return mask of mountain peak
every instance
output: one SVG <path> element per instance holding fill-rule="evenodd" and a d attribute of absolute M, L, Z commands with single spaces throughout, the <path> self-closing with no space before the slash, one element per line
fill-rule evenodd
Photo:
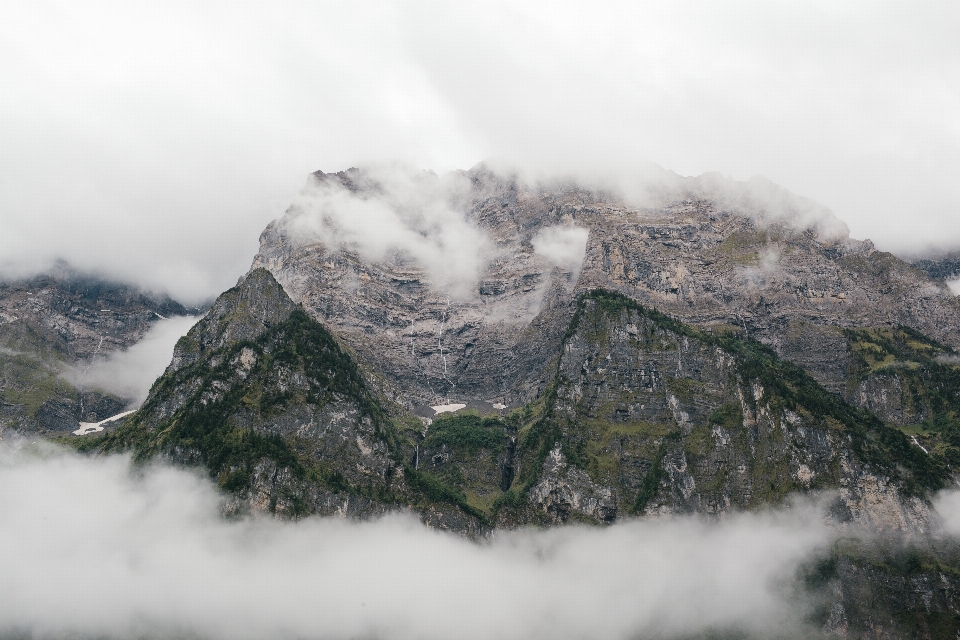
<path fill-rule="evenodd" d="M 237 285 L 220 296 L 203 319 L 199 322 L 177 343 L 169 370 L 175 370 L 187 363 L 197 360 L 204 352 L 238 342 L 254 340 L 271 328 L 285 321 L 297 307 L 271 273 L 264 268 L 255 268 L 238 281 Z"/>

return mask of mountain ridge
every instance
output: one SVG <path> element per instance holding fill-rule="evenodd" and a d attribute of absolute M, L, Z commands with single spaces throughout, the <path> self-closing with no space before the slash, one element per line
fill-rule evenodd
<path fill-rule="evenodd" d="M 264 230 L 251 270 L 177 343 L 171 362 L 140 410 L 107 432 L 74 441 L 82 451 L 132 451 L 139 464 L 157 458 L 204 469 L 227 496 L 227 513 L 267 512 L 292 519 L 315 514 L 369 519 L 396 510 L 412 511 L 427 525 L 481 540 L 501 530 L 581 523 L 602 526 L 636 517 L 696 516 L 710 520 L 738 510 L 762 510 L 803 494 L 828 496 L 823 515 L 844 536 L 811 567 L 803 588 L 823 601 L 816 623 L 826 635 L 868 637 L 952 637 L 960 628 L 960 556 L 943 538 L 930 499 L 960 472 L 960 363 L 956 297 L 918 268 L 848 237 L 812 201 L 794 200 L 769 186 L 755 201 L 738 192 L 707 199 L 714 176 L 667 186 L 641 207 L 614 194 L 569 183 L 533 185 L 481 168 L 449 177 L 356 169 L 338 174 L 312 174 L 301 197 Z M 756 205 L 781 199 L 799 222 Z"/>

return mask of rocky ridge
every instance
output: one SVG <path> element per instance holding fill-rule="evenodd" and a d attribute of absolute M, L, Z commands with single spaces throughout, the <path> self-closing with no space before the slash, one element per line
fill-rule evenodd
<path fill-rule="evenodd" d="M 23 433 L 61 433 L 75 430 L 79 421 L 97 422 L 120 412 L 130 400 L 96 389 L 78 389 L 62 375 L 69 366 L 85 365 L 137 343 L 161 316 L 186 315 L 188 310 L 168 297 L 149 294 L 131 286 L 80 273 L 61 263 L 48 274 L 21 280 L 0 281 L 0 434 L 7 430 Z"/>
<path fill-rule="evenodd" d="M 958 300 L 944 285 L 907 263 L 836 231 L 820 231 L 819 217 L 802 227 L 790 217 L 791 200 L 782 195 L 779 216 L 736 209 L 737 203 L 697 182 L 683 184 L 638 207 L 622 197 L 565 183 L 530 186 L 479 167 L 462 175 L 470 188 L 456 192 L 450 202 L 491 241 L 471 297 L 456 299 L 432 285 L 429 272 L 408 251 L 398 250 L 379 260 L 366 259 L 355 246 L 328 246 L 296 232 L 302 221 L 318 216 L 316 202 L 332 185 L 361 200 L 378 198 L 384 187 L 362 171 L 312 175 L 300 201 L 264 231 L 254 265 L 268 268 L 296 300 L 376 370 L 384 394 L 409 407 L 432 404 L 444 398 L 522 404 L 544 393 L 546 366 L 554 352 L 543 345 L 556 344 L 572 314 L 575 299 L 584 292 L 599 287 L 621 293 L 698 326 L 735 326 L 804 368 L 828 389 L 861 406 L 871 395 L 850 381 L 856 374 L 844 328 L 887 328 L 905 325 L 952 349 L 960 347 L 957 324 Z M 559 263 L 535 247 L 540 233 L 555 230 L 586 229 L 581 262 Z"/>

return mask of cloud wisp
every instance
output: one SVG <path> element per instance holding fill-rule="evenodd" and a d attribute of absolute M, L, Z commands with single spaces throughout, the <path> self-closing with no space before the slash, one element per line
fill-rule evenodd
<path fill-rule="evenodd" d="M 824 547 L 832 536 L 812 502 L 764 513 L 734 515 L 718 522 L 687 518 L 629 522 L 602 529 L 577 527 L 504 533 L 480 544 L 427 528 L 410 516 L 396 515 L 361 523 L 332 518 L 310 518 L 294 523 L 258 518 L 230 522 L 220 516 L 220 498 L 206 479 L 182 470 L 157 465 L 132 473 L 128 457 L 87 458 L 42 447 L 29 450 L 5 443 L 0 448 L 0 586 L 0 631 L 46 637 L 195 636 L 218 639 L 314 637 L 333 638 L 498 638 L 673 637 L 705 631 L 737 629 L 767 637 L 803 627 L 807 604 L 791 586 L 797 565 Z"/>
<path fill-rule="evenodd" d="M 423 269 L 435 289 L 455 299 L 468 299 L 476 295 L 478 280 L 492 249 L 491 241 L 475 222 L 468 219 L 465 207 L 459 200 L 470 191 L 470 181 L 460 172 L 450 172 L 441 177 L 429 172 L 417 171 L 406 165 L 379 164 L 366 167 L 362 170 L 363 190 L 352 191 L 334 179 L 318 180 L 311 178 L 284 218 L 285 230 L 293 241 L 299 244 L 321 243 L 334 252 L 341 249 L 356 252 L 364 259 L 375 262 L 412 262 Z"/>
<path fill-rule="evenodd" d="M 571 272 L 575 281 L 578 276 L 586 251 L 586 247 L 589 236 L 588 230 L 576 227 L 553 226 L 541 229 L 531 240 L 535 253 L 544 257 L 557 267 Z"/>
<path fill-rule="evenodd" d="M 145 400 L 152 384 L 163 372 L 171 360 L 174 346 L 179 338 L 186 334 L 199 319 L 196 315 L 159 319 L 140 341 L 125 350 L 111 353 L 105 358 L 72 367 L 63 376 L 81 391 L 97 389 L 107 391 L 122 398 L 131 399 L 131 407 L 137 407 Z"/>

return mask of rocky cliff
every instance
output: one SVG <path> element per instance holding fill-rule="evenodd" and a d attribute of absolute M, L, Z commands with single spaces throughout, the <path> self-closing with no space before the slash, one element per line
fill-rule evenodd
<path fill-rule="evenodd" d="M 49 274 L 21 280 L 0 281 L 0 434 L 7 430 L 23 433 L 61 433 L 75 430 L 80 421 L 97 422 L 120 412 L 131 400 L 94 388 L 88 388 L 79 380 L 70 381 L 63 374 L 71 367 L 86 367 L 93 361 L 136 344 L 161 316 L 185 315 L 188 310 L 168 297 L 148 293 L 131 286 L 80 273 L 61 263 Z"/>
<path fill-rule="evenodd" d="M 885 329 L 905 326 L 953 350 L 960 345 L 957 323 L 958 301 L 942 282 L 864 241 L 853 241 L 832 214 L 767 183 L 744 186 L 712 176 L 673 181 L 639 201 L 612 190 L 589 189 L 570 182 L 530 184 L 480 168 L 451 177 L 419 175 L 404 182 L 382 172 L 357 170 L 311 176 L 299 200 L 264 232 L 254 265 L 268 268 L 296 300 L 376 370 L 384 393 L 408 408 L 432 404 L 443 398 L 514 405 L 526 403 L 545 392 L 547 363 L 572 314 L 576 296 L 597 287 L 613 290 L 700 327 L 735 326 L 805 369 L 827 388 L 862 406 L 878 403 L 873 384 L 859 385 L 862 374 L 844 328 Z M 459 239 L 440 237 L 437 251 L 425 252 L 402 239 L 404 233 L 416 234 L 429 249 L 436 220 L 410 213 L 430 206 L 454 212 L 448 219 L 475 232 L 452 252 L 443 248 Z M 380 234 L 380 245 L 372 247 L 350 234 L 352 216 L 384 209 L 397 214 L 367 234 Z M 452 284 L 443 274 L 459 271 L 465 276 Z M 931 417 L 928 408 L 919 408 L 919 418 Z"/>
<path fill-rule="evenodd" d="M 266 269 L 254 269 L 237 287 L 223 294 L 207 315 L 177 344 L 172 364 L 155 385 L 141 411 L 96 445 L 105 450 L 133 448 L 141 459 L 162 453 L 187 464 L 201 464 L 245 506 L 283 513 L 366 513 L 407 506 L 466 531 L 528 523 L 609 522 L 631 515 L 697 512 L 714 514 L 778 503 L 794 491 L 837 490 L 833 518 L 876 531 L 926 531 L 931 517 L 924 496 L 947 483 L 947 467 L 868 412 L 852 407 L 767 347 L 733 332 L 704 332 L 615 292 L 596 290 L 583 295 L 555 350 L 545 395 L 507 415 L 465 415 L 419 421 L 371 390 L 376 375 L 364 372 L 325 329 L 291 301 Z M 461 513 L 451 521 L 443 504 Z"/>

